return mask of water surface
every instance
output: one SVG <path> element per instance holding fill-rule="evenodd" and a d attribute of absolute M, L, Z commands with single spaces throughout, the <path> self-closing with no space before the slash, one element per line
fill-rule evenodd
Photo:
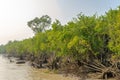
<path fill-rule="evenodd" d="M 72 77 L 63 77 L 63 75 L 51 73 L 49 73 L 43 69 L 36 69 L 28 65 L 28 63 L 24 64 L 17 64 L 13 62 L 14 63 L 10 63 L 9 59 L 6 58 L 1 55 L 0 56 L 0 80 L 77 80 Z"/>

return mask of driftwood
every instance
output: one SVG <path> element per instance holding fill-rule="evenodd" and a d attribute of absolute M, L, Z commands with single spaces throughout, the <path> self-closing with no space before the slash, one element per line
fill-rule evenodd
<path fill-rule="evenodd" d="M 25 63 L 25 60 L 20 60 L 16 61 L 16 64 L 21 64 Z"/>
<path fill-rule="evenodd" d="M 43 65 L 43 61 L 41 60 L 37 61 L 32 62 L 32 64 L 31 65 L 36 68 L 43 68 L 42 63 Z"/>
<path fill-rule="evenodd" d="M 42 66 L 34 62 L 33 61 L 31 65 L 36 68 L 41 68 Z"/>

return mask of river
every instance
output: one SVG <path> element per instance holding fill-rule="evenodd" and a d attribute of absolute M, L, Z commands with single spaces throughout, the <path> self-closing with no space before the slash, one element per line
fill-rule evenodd
<path fill-rule="evenodd" d="M 0 80 L 78 80 L 73 77 L 64 77 L 63 75 L 59 74 L 49 73 L 47 70 L 43 69 L 36 69 L 28 65 L 28 63 L 24 64 L 20 64 L 10 63 L 10 61 L 6 58 L 1 55 L 0 56 Z"/>

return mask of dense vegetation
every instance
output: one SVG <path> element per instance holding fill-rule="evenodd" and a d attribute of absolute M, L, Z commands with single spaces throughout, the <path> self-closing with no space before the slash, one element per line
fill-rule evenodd
<path fill-rule="evenodd" d="M 39 18 L 37 17 L 34 19 L 28 22 L 28 26 L 33 30 L 35 34 L 33 38 L 26 39 L 21 41 L 11 41 L 9 42 L 5 45 L 0 47 L 0 52 L 8 53 L 8 54 L 27 55 L 31 55 L 36 57 L 40 56 L 39 57 L 43 59 L 43 55 L 45 59 L 49 59 L 52 58 L 52 61 L 60 59 L 62 59 L 62 61 L 66 61 L 67 60 L 72 62 L 76 62 L 80 67 L 81 63 L 79 62 L 91 62 L 95 60 L 98 60 L 102 65 L 106 66 L 110 66 L 111 64 L 111 60 L 114 60 L 119 58 L 120 52 L 120 7 L 116 9 L 115 10 L 111 9 L 104 15 L 100 16 L 95 15 L 91 16 L 87 16 L 81 13 L 82 14 L 77 15 L 77 18 L 75 18 L 71 21 L 66 24 L 67 25 L 62 25 L 59 20 L 57 20 L 51 24 L 51 18 L 47 15 L 45 15 Z M 4 51 L 3 49 L 4 46 Z"/>
<path fill-rule="evenodd" d="M 5 46 L 4 45 L 0 45 L 0 53 L 5 53 Z"/>

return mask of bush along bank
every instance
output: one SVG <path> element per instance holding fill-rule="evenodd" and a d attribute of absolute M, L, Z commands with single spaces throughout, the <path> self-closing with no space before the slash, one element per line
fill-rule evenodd
<path fill-rule="evenodd" d="M 52 23 L 51 24 L 51 19 L 48 15 L 44 15 L 40 18 L 36 17 L 36 18 L 28 22 L 28 26 L 32 29 L 35 34 L 32 38 L 25 39 L 21 41 L 9 41 L 6 45 L 2 45 L 1 47 L 4 52 L 10 54 L 8 55 L 26 56 L 25 58 L 30 61 L 32 62 L 32 66 L 39 68 L 48 68 L 52 70 L 57 70 L 61 72 L 61 73 L 72 74 L 85 78 L 97 78 L 105 79 L 112 78 L 119 79 L 120 71 L 120 64 L 119 60 L 120 56 L 120 34 L 120 7 L 116 8 L 118 9 L 110 9 L 105 15 L 99 16 L 95 15 L 91 16 L 87 16 L 83 14 L 79 14 L 78 16 L 71 21 L 64 25 L 61 24 L 59 20 L 57 20 Z"/>

